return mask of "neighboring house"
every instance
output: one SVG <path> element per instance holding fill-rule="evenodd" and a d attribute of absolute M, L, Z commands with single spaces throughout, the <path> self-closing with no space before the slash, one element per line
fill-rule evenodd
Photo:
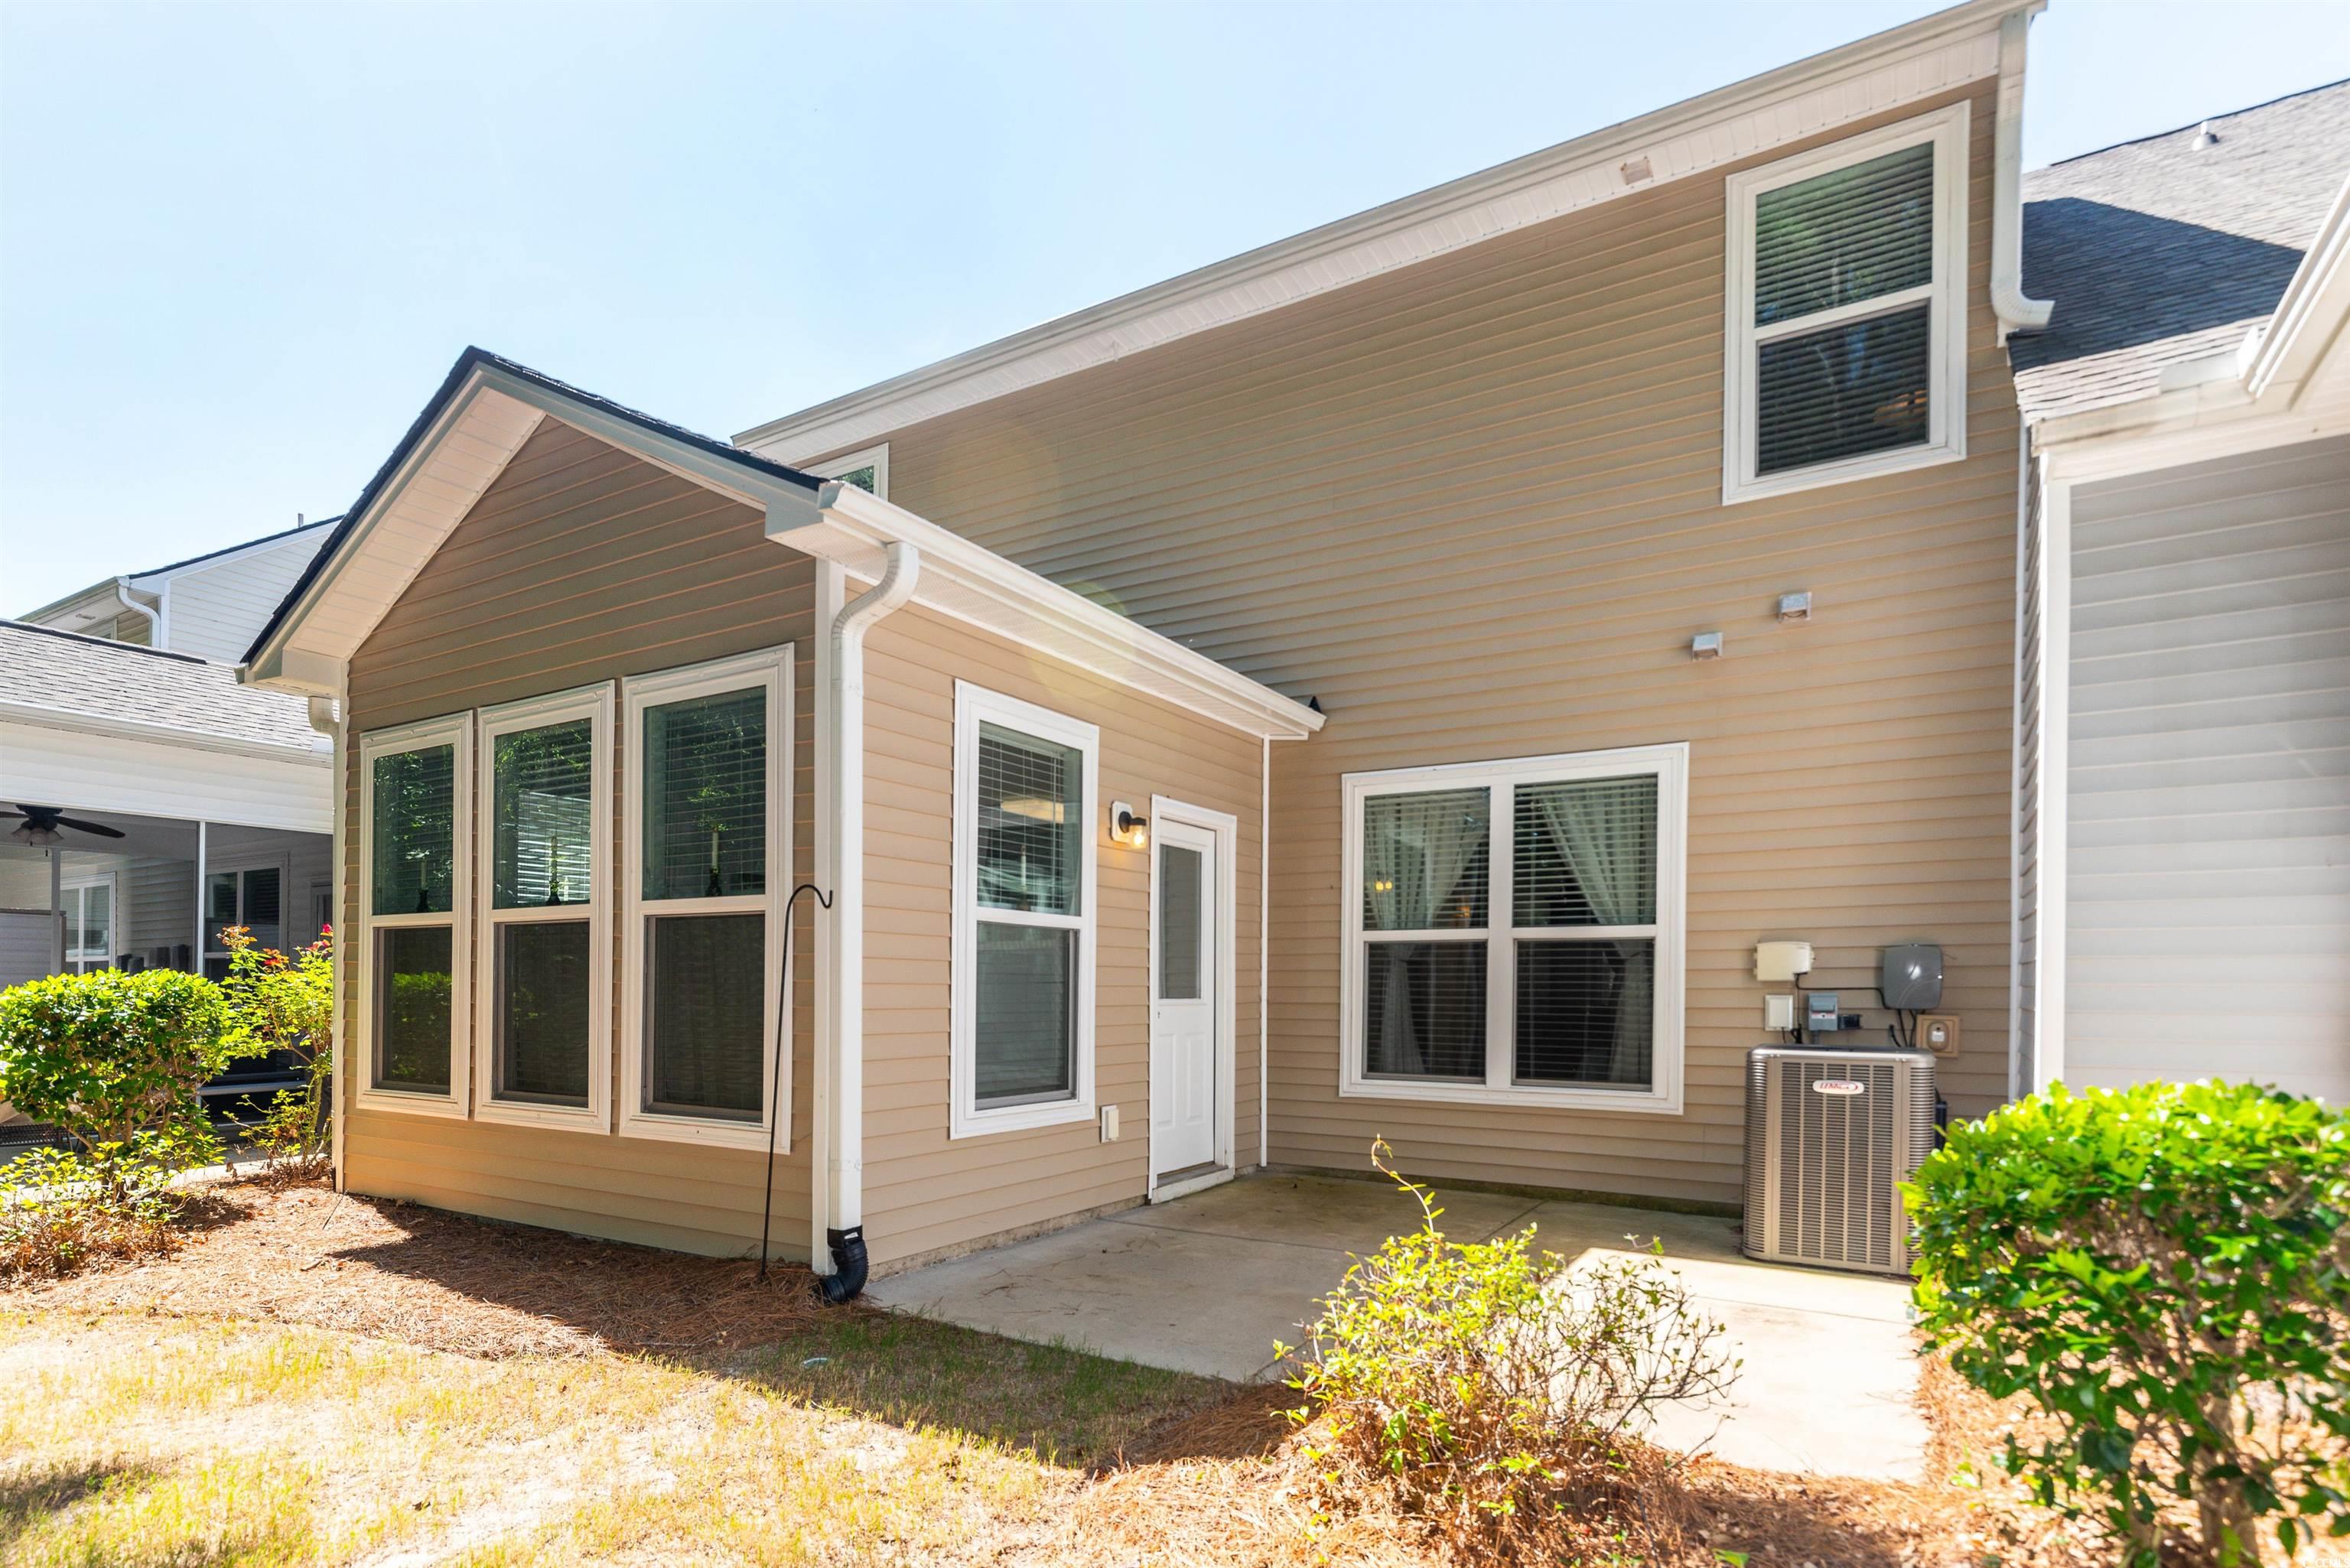
<path fill-rule="evenodd" d="M 156 568 L 109 577 L 17 618 L 25 622 L 119 642 L 167 649 L 219 663 L 233 664 L 241 659 L 256 628 L 264 623 L 329 536 L 334 517 Z"/>
<path fill-rule="evenodd" d="M 2026 180 L 2026 283 L 2058 302 L 2049 330 L 2013 344 L 2020 399 L 2031 430 L 2034 503 L 2023 583 L 2020 957 L 2026 979 L 2017 1088 L 2221 1075 L 2350 1101 L 2350 349 L 2342 333 L 2350 301 L 2350 83 L 2342 83 L 2058 164 Z"/>
<path fill-rule="evenodd" d="M 251 649 L 247 679 L 340 702 L 348 1015 L 338 1167 L 351 1188 L 567 1229 L 722 1253 L 756 1244 L 772 1138 L 778 1238 L 828 1269 L 860 1227 L 875 1263 L 900 1264 L 1275 1165 L 1361 1169 L 1376 1136 L 1427 1177 L 1730 1206 L 1740 1202 L 1746 1053 L 1766 1036 L 1756 942 L 1808 939 L 1812 975 L 1882 1044 L 1894 1020 L 1866 1005 L 1887 943 L 1939 942 L 1958 1031 L 1940 1078 L 1955 1111 L 1981 1113 L 2010 1093 L 2021 418 L 2002 339 L 2048 317 L 2021 289 L 2020 122 L 2027 5 L 1981 0 L 1160 285 L 719 443 L 469 350 Z M 778 990 L 785 919 L 796 921 L 792 994 Z"/>
<path fill-rule="evenodd" d="M 0 626 L 0 809 L 59 808 L 68 821 L 50 835 L 36 821 L 0 819 L 0 987 L 60 969 L 171 967 L 224 973 L 221 928 L 243 924 L 273 947 L 315 938 L 330 906 L 330 749 L 303 699 L 241 685 L 233 663 L 330 533 L 315 524 L 151 571 L 111 578 Z M 92 822 L 117 837 L 70 826 Z"/>

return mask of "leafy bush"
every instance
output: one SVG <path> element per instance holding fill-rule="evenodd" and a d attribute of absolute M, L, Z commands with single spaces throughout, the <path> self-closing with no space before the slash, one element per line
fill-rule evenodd
<path fill-rule="evenodd" d="M 1663 1501 L 1671 1469 L 1638 1439 L 1659 1405 L 1724 1390 L 1738 1367 L 1723 1349 L 1723 1327 L 1698 1312 L 1678 1279 L 1653 1260 L 1604 1260 L 1568 1272 L 1557 1254 L 1534 1251 L 1534 1229 L 1486 1243 L 1454 1243 L 1438 1229 L 1433 1193 L 1396 1175 L 1383 1141 L 1373 1162 L 1419 1204 L 1420 1224 L 1356 1263 L 1310 1330 L 1309 1358 L 1291 1384 L 1306 1397 L 1294 1419 L 1322 1422 L 1322 1438 L 1310 1450 L 1340 1506 L 1377 1491 L 1471 1560 L 1562 1561 L 1597 1542 L 1662 1547 L 1672 1525 Z"/>
<path fill-rule="evenodd" d="M 0 1170 L 0 1282 L 69 1273 L 96 1258 L 147 1256 L 170 1251 L 176 1239 L 171 1224 L 173 1211 L 166 1192 L 172 1168 L 121 1152 L 103 1163 L 85 1154 L 49 1147 L 26 1151 Z"/>
<path fill-rule="evenodd" d="M 231 927 L 221 933 L 230 951 L 229 974 L 223 990 L 249 1051 L 277 1054 L 301 1080 L 301 1088 L 278 1094 L 253 1137 L 281 1171 L 300 1177 L 317 1173 L 327 1158 L 329 1139 L 329 1087 L 333 1061 L 334 942 L 331 929 L 322 932 L 317 940 L 289 954 L 259 946 L 245 928 Z"/>
<path fill-rule="evenodd" d="M 204 977 L 160 969 L 131 974 L 105 970 L 47 977 L 0 992 L 0 1097 L 32 1117 L 63 1127 L 101 1165 L 115 1159 L 189 1166 L 219 1158 L 199 1089 L 248 1048 L 219 988 Z"/>
<path fill-rule="evenodd" d="M 1960 1375 L 1997 1398 L 2025 1393 L 2051 1420 L 2055 1436 L 2032 1444 L 2012 1438 L 2005 1461 L 2042 1502 L 2074 1514 L 2096 1508 L 2133 1563 L 2258 1563 L 2265 1520 L 2289 1552 L 2321 1531 L 2350 1535 L 2350 1477 L 2343 1458 L 2350 1433 L 2350 1117 L 2319 1104 L 2242 1085 L 2204 1083 L 2070 1093 L 2060 1086 L 1952 1131 L 1906 1191 L 1918 1228 L 1918 1295 L 1925 1330 Z"/>

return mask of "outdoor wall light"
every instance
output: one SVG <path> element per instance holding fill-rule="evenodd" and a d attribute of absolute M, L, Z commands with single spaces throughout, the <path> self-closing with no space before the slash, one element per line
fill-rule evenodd
<path fill-rule="evenodd" d="M 1703 660 L 1721 658 L 1723 650 L 1723 634 L 1718 631 L 1709 631 L 1697 634 L 1690 643 L 1690 655 L 1693 659 Z"/>
<path fill-rule="evenodd" d="M 1780 595 L 1777 605 L 1777 618 L 1783 623 L 1808 621 L 1812 616 L 1812 597 L 1808 590 Z"/>
<path fill-rule="evenodd" d="M 1114 841 L 1139 849 L 1147 846 L 1149 842 L 1149 819 L 1137 814 L 1131 805 L 1123 802 L 1114 802 L 1110 808 L 1110 835 Z"/>

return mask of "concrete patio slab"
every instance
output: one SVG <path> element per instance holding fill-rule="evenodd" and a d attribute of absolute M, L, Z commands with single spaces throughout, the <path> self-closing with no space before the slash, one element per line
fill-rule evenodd
<path fill-rule="evenodd" d="M 867 1291 L 876 1303 L 1016 1338 L 1071 1345 L 1114 1357 L 1240 1381 L 1273 1375 L 1272 1342 L 1294 1343 L 1352 1260 L 1418 1218 L 1409 1200 L 1379 1183 L 1285 1175 L 1246 1178 L 1169 1204 L 1140 1208 L 1052 1234 L 878 1280 Z M 1893 1480 L 1918 1477 L 1927 1434 L 1915 1401 L 1917 1369 L 1908 1327 L 1908 1286 L 1897 1280 L 1761 1264 L 1742 1256 L 1734 1220 L 1613 1206 L 1461 1193 L 1441 1195 L 1442 1228 L 1457 1241 L 1481 1241 L 1534 1223 L 1538 1245 L 1586 1268 L 1606 1258 L 1643 1254 L 1653 1237 L 1704 1310 L 1723 1323 L 1744 1367 L 1723 1401 L 1668 1410 L 1654 1435 L 1661 1441 L 1758 1469 Z"/>

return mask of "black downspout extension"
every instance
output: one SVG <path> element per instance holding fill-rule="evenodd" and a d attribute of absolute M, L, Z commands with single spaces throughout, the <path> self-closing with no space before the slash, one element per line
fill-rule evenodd
<path fill-rule="evenodd" d="M 868 1280 L 868 1262 L 861 1224 L 842 1230 L 827 1230 L 827 1237 L 835 1272 L 819 1279 L 823 1301 L 831 1305 L 842 1305 L 859 1296 Z"/>

